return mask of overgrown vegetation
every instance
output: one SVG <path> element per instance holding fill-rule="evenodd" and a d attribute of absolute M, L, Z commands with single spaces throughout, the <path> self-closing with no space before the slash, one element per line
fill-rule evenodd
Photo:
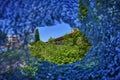
<path fill-rule="evenodd" d="M 45 43 L 41 41 L 35 42 L 30 44 L 31 46 L 29 48 L 33 57 L 37 58 L 41 60 L 46 60 L 56 64 L 67 64 L 75 62 L 84 58 L 85 54 L 88 50 L 90 48 L 90 44 L 87 40 L 85 36 L 86 35 L 83 35 L 80 31 L 76 30 L 73 30 L 75 31 L 71 34 L 71 38 L 68 34 L 64 35 L 63 39 L 64 38 L 65 39 L 58 41 L 53 40 L 55 39 L 51 40 L 51 39 L 46 43 Z"/>

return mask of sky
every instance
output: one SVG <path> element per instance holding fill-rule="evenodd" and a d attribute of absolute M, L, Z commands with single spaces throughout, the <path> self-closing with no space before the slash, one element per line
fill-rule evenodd
<path fill-rule="evenodd" d="M 57 38 L 64 35 L 64 34 L 71 33 L 72 32 L 72 28 L 68 25 L 70 24 L 62 23 L 61 24 L 57 24 L 53 26 L 48 26 L 40 27 L 39 30 L 40 36 L 40 40 L 45 41 L 43 42 L 47 42 L 50 37 L 55 38 Z"/>

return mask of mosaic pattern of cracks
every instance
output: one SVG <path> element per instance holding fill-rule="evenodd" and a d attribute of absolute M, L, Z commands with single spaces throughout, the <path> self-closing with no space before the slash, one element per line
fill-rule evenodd
<path fill-rule="evenodd" d="M 24 42 L 23 43 L 18 49 L 11 48 L 13 49 L 9 49 L 9 52 L 4 52 L 0 53 L 0 80 L 111 80 L 109 79 L 115 80 L 119 80 L 120 78 L 120 4 L 120 0 L 79 0 L 81 1 L 75 0 L 16 0 L 0 0 L 0 32 L 4 32 L 7 34 L 11 30 L 12 34 L 16 34 L 20 36 L 20 40 Z M 78 61 L 74 63 L 70 64 L 62 65 L 56 65 L 46 61 L 38 61 L 37 59 L 33 58 L 29 55 L 29 51 L 27 45 L 30 41 L 31 38 L 30 33 L 31 35 L 34 31 L 36 27 L 47 26 L 56 25 L 55 21 L 68 23 L 71 27 L 75 27 L 79 28 L 82 32 L 82 33 L 86 35 L 87 38 L 91 44 L 92 45 L 90 49 L 86 54 L 87 54 L 82 61 Z M 2 48 L 1 46 L 7 43 L 7 42 L 4 37 L 0 36 L 0 49 L 2 52 Z"/>

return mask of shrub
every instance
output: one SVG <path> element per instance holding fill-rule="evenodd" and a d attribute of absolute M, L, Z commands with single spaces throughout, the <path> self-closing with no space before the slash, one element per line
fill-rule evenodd
<path fill-rule="evenodd" d="M 84 58 L 85 53 L 87 52 L 90 47 L 90 43 L 89 43 L 84 35 L 79 31 L 74 31 L 72 37 L 67 36 L 67 35 L 68 34 L 64 35 L 64 40 L 60 41 L 61 44 L 58 45 L 54 43 L 54 39 L 51 40 L 51 39 L 47 42 L 49 43 L 40 42 L 42 41 L 35 42 L 31 44 L 31 48 L 30 46 L 29 48 L 33 57 L 35 57 L 41 60 L 46 60 L 56 64 L 67 64 L 75 62 Z"/>

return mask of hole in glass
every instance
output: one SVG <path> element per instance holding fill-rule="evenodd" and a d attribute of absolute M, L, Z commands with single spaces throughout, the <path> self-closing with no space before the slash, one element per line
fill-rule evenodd
<path fill-rule="evenodd" d="M 75 28 L 71 28 L 71 27 L 67 25 L 69 24 L 61 23 L 63 24 L 58 24 L 54 26 L 48 27 L 44 27 L 38 28 L 35 30 L 35 34 L 34 38 L 35 38 L 34 42 L 31 43 L 29 47 L 30 51 L 32 56 L 40 60 L 46 60 L 56 64 L 69 64 L 75 62 L 79 60 L 82 60 L 84 58 L 85 54 L 89 49 L 91 45 L 88 41 L 86 37 L 78 30 L 80 29 Z"/>

